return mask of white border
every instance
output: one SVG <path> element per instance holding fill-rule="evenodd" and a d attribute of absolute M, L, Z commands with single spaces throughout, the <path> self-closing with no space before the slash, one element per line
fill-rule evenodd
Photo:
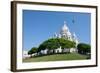
<path fill-rule="evenodd" d="M 82 65 L 80 66 L 85 65 L 95 65 L 96 61 L 95 63 L 96 59 L 95 61 L 96 52 L 96 48 L 94 47 L 96 47 L 95 43 L 96 43 L 95 37 L 96 31 L 95 32 L 96 28 L 95 30 L 96 26 L 95 23 L 97 22 L 95 21 L 96 13 L 95 15 L 96 11 L 93 7 L 92 9 L 88 8 L 74 7 L 64 7 L 56 6 L 52 6 L 46 5 L 48 6 L 44 5 L 46 6 L 42 5 L 35 5 L 21 4 L 17 4 L 17 69 L 30 69 L 34 68 L 32 69 L 39 68 L 43 68 L 58 67 L 62 67 L 67 66 L 65 67 L 70 66 L 78 66 Z M 50 11 L 56 11 L 71 12 L 78 12 L 91 13 L 91 41 L 92 39 L 91 46 L 91 60 L 80 60 L 76 61 L 78 60 L 72 61 L 62 61 L 58 62 L 60 61 L 52 62 L 40 62 L 26 63 L 22 63 L 22 11 L 23 9 L 30 10 L 35 10 Z"/>

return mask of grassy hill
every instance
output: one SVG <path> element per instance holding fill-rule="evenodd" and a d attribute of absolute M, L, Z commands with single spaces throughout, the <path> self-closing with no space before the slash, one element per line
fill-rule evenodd
<path fill-rule="evenodd" d="M 87 56 L 86 55 L 82 55 L 77 53 L 72 53 L 68 54 L 58 54 L 48 55 L 37 57 L 30 58 L 24 59 L 23 58 L 23 62 L 39 62 L 52 61 L 58 61 L 71 60 L 82 60 L 87 59 Z"/>

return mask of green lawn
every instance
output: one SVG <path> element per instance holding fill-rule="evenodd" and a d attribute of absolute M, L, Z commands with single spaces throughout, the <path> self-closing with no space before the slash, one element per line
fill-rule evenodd
<path fill-rule="evenodd" d="M 82 55 L 77 53 L 72 53 L 70 54 L 56 54 L 43 56 L 30 58 L 24 59 L 23 58 L 23 62 L 39 62 L 52 61 L 57 61 L 70 60 L 82 60 L 87 59 L 87 56 L 86 55 Z"/>

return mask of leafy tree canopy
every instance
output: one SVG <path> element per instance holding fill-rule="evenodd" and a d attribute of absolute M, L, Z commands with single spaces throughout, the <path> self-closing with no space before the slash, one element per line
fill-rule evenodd
<path fill-rule="evenodd" d="M 30 55 L 37 52 L 38 48 L 34 47 L 32 48 L 30 48 L 32 49 L 28 51 L 28 55 L 29 53 Z"/>
<path fill-rule="evenodd" d="M 60 44 L 62 47 L 63 48 L 71 48 L 75 47 L 76 43 L 62 38 L 59 39 Z"/>
<path fill-rule="evenodd" d="M 85 53 L 90 53 L 91 49 L 91 46 L 89 44 L 81 43 L 79 45 L 78 43 L 77 49 L 78 47 L 78 52 L 80 53 L 87 54 Z"/>
<path fill-rule="evenodd" d="M 45 41 L 41 44 L 40 45 L 38 49 L 38 51 L 46 49 L 56 49 L 60 47 L 61 45 L 62 49 L 65 48 L 70 48 L 75 47 L 76 43 L 75 45 L 75 42 L 70 41 L 62 38 L 52 38 L 50 39 L 49 39 Z"/>

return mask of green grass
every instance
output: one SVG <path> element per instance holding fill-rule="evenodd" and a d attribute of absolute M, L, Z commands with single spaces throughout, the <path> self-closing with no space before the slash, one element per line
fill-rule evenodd
<path fill-rule="evenodd" d="M 23 58 L 23 62 L 39 62 L 52 61 L 58 61 L 71 60 L 82 60 L 87 59 L 87 56 L 86 55 L 82 55 L 77 53 L 70 53 L 72 54 L 68 53 L 70 54 L 58 54 L 48 55 L 37 57 L 30 58 L 24 59 Z"/>

